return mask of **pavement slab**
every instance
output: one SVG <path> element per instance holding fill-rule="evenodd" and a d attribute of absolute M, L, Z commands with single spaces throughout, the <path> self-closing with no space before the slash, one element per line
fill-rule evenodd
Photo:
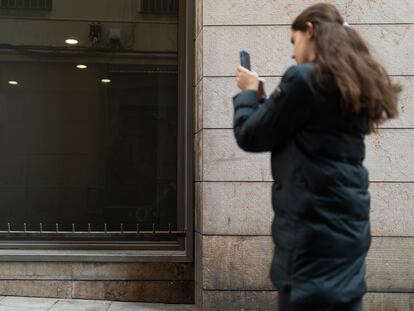
<path fill-rule="evenodd" d="M 0 311 L 194 311 L 196 310 L 194 305 L 164 304 L 143 303 L 131 302 L 108 301 L 96 300 L 64 299 L 45 298 L 25 297 L 4 296 L 0 296 Z"/>

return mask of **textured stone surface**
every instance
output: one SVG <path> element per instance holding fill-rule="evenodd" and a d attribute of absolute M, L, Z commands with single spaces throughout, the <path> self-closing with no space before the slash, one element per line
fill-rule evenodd
<path fill-rule="evenodd" d="M 346 15 L 349 22 L 352 23 L 374 23 L 372 24 L 381 23 L 414 23 L 414 2 L 410 0 L 347 0 L 347 11 Z"/>
<path fill-rule="evenodd" d="M 234 236 L 204 236 L 202 241 L 203 245 L 203 289 L 210 289 L 255 290 L 269 290 L 274 289 L 269 277 L 270 266 L 273 254 L 273 243 L 271 237 L 267 236 L 248 237 Z"/>
<path fill-rule="evenodd" d="M 234 76 L 235 69 L 239 61 L 238 54 L 240 49 L 246 49 L 251 53 L 254 69 L 262 76 L 282 75 L 289 65 L 293 64 L 291 57 L 290 30 L 288 26 L 234 26 L 232 27 L 207 27 L 203 29 L 204 41 L 203 71 L 205 76 Z M 414 25 L 360 25 L 355 27 L 373 48 L 373 54 L 385 65 L 390 75 L 414 75 L 414 65 L 411 59 L 411 52 L 414 48 Z"/>
<path fill-rule="evenodd" d="M 237 88 L 235 78 L 231 77 L 220 77 L 216 78 L 205 78 L 203 90 L 204 90 L 203 101 L 203 128 L 233 128 L 233 118 L 234 110 L 232 100 L 233 96 L 237 94 L 240 90 Z M 268 95 L 275 89 L 281 78 L 265 77 L 265 84 Z"/>
<path fill-rule="evenodd" d="M 202 214 L 197 222 L 204 222 L 198 226 L 203 234 L 226 235 L 270 235 L 273 212 L 270 199 L 271 195 L 271 182 L 205 182 L 196 184 L 198 197 L 197 201 L 202 201 Z M 414 199 L 414 183 L 372 183 L 370 187 L 371 197 L 371 214 L 372 234 L 376 236 L 404 236 L 409 237 L 414 235 L 414 210 L 412 206 Z"/>
<path fill-rule="evenodd" d="M 31 280 L 126 280 L 193 280 L 194 277 L 193 264 L 179 263 L 164 263 L 161 265 L 158 263 L 75 263 L 41 262 L 2 262 L 0 265 L 0 279 Z"/>
<path fill-rule="evenodd" d="M 299 13 L 308 6 L 320 2 L 317 0 L 301 0 L 300 4 L 294 0 L 279 0 L 275 1 L 271 0 L 228 0 L 224 1 L 220 0 L 204 0 L 204 25 L 247 25 L 270 24 L 290 24 Z M 343 15 L 346 11 L 346 0 L 328 0 L 327 2 L 336 5 Z"/>
<path fill-rule="evenodd" d="M 270 236 L 243 237 L 239 236 L 203 236 L 203 288 L 210 290 L 270 290 L 274 289 L 269 276 L 270 266 L 273 253 L 273 242 Z M 371 248 L 367 258 L 368 269 L 367 274 L 368 287 L 370 291 L 379 291 L 383 292 L 395 290 L 402 291 L 410 291 L 414 286 L 414 255 L 412 251 L 414 247 L 414 238 L 383 238 L 373 238 Z"/>
<path fill-rule="evenodd" d="M 395 129 L 391 130 L 380 130 L 379 133 L 368 136 L 367 143 L 366 159 L 365 163 L 370 172 L 370 180 L 375 181 L 399 181 L 410 182 L 414 181 L 414 162 L 410 156 L 414 153 L 414 130 L 408 129 Z"/>
<path fill-rule="evenodd" d="M 113 302 L 107 311 L 196 311 L 195 306 L 191 305 L 185 305 L 179 304 L 175 305 L 169 304 L 158 304 L 136 303 L 114 302 Z"/>
<path fill-rule="evenodd" d="M 400 95 L 399 102 L 399 117 L 386 123 L 381 126 L 383 128 L 414 128 L 414 76 L 407 76 L 405 77 L 392 77 L 393 82 L 398 83 L 403 87 L 403 91 Z"/>
<path fill-rule="evenodd" d="M 203 181 L 271 181 L 270 162 L 270 153 L 265 153 L 257 154 L 245 152 L 238 147 L 232 130 L 203 130 Z"/>
<path fill-rule="evenodd" d="M 232 235 L 270 235 L 270 228 L 273 217 L 273 210 L 271 204 L 271 182 L 255 182 L 251 183 L 241 182 L 206 182 L 202 184 L 203 224 L 203 234 Z"/>
<path fill-rule="evenodd" d="M 364 310 L 367 311 L 412 311 L 413 309 L 414 293 L 369 293 L 364 296 Z"/>
<path fill-rule="evenodd" d="M 392 238 L 387 238 L 374 238 L 372 241 L 371 248 L 367 258 L 367 281 L 370 290 L 383 292 L 392 291 L 412 291 L 414 287 L 414 238 L 400 238 L 396 237 Z"/>
<path fill-rule="evenodd" d="M 203 55 L 198 57 L 202 65 L 203 86 L 201 120 L 202 136 L 199 140 L 202 152 L 200 161 L 202 169 L 198 174 L 203 182 L 197 185 L 198 230 L 206 236 L 199 235 L 196 251 L 201 259 L 196 269 L 201 269 L 196 295 L 197 309 L 210 310 L 277 310 L 277 295 L 268 277 L 273 245 L 269 234 L 273 214 L 269 200 L 271 181 L 269 155 L 244 153 L 236 144 L 232 130 L 233 107 L 231 101 L 233 95 L 238 91 L 234 81 L 235 69 L 239 61 L 238 53 L 241 48 L 251 52 L 253 69 L 267 78 L 268 93 L 289 66 L 295 64 L 291 59 L 290 31 L 289 25 L 297 14 L 307 6 L 318 1 L 268 0 L 203 0 Z M 411 53 L 414 48 L 414 2 L 409 0 L 337 0 L 327 1 L 336 4 L 348 22 L 366 38 L 376 58 L 383 63 L 394 81 L 400 82 L 404 88 L 400 101 L 400 117 L 382 125 L 378 135 L 367 137 L 367 157 L 366 164 L 370 171 L 372 202 L 372 234 L 387 237 L 374 237 L 368 260 L 368 279 L 370 290 L 380 293 L 369 293 L 365 298 L 365 311 L 413 311 L 414 247 L 414 214 L 412 206 L 414 199 L 414 163 L 411 159 L 414 152 L 414 68 Z M 410 292 L 400 294 L 387 292 Z"/>
<path fill-rule="evenodd" d="M 278 308 L 277 297 L 278 295 L 276 291 L 209 291 L 203 291 L 202 302 L 205 308 L 201 309 L 198 305 L 197 311 L 206 310 L 211 311 L 234 310 L 247 310 L 274 311 Z M 412 311 L 413 309 L 414 294 L 410 293 L 367 293 L 364 297 L 364 310 L 369 311 Z"/>
<path fill-rule="evenodd" d="M 371 212 L 372 234 L 378 236 L 397 236 L 414 237 L 414 211 L 413 207 L 414 197 L 414 183 L 373 183 L 370 185 L 371 199 Z"/>
<path fill-rule="evenodd" d="M 163 263 L 162 265 L 155 263 L 78 263 L 73 265 L 73 273 L 72 278 L 78 280 L 165 280 L 169 281 L 194 280 L 193 264 L 179 263 Z"/>
<path fill-rule="evenodd" d="M 203 137 L 204 131 L 202 130 L 200 131 L 194 135 L 194 167 L 194 177 L 195 181 L 202 181 L 203 179 L 203 157 L 204 159 L 203 151 L 204 153 L 203 146 Z"/>
<path fill-rule="evenodd" d="M 270 170 L 270 164 L 269 153 L 263 153 L 257 154 L 244 152 L 237 145 L 232 130 L 226 129 L 216 130 L 203 130 L 203 175 L 205 181 L 272 181 Z M 367 145 L 367 154 L 365 164 L 369 168 L 371 181 L 397 181 L 409 182 L 414 181 L 414 162 L 408 155 L 413 154 L 414 150 L 414 131 L 411 129 L 393 129 L 391 130 L 379 130 L 379 133 L 368 136 L 366 141 Z"/>
<path fill-rule="evenodd" d="M 209 77 L 203 79 L 203 114 L 202 119 L 204 128 L 233 128 L 233 115 L 234 111 L 232 101 L 232 97 L 239 92 L 234 77 Z M 380 126 L 382 128 L 414 128 L 414 77 L 392 77 L 393 81 L 402 85 L 403 91 L 400 98 L 399 105 L 400 114 L 398 118 L 385 123 Z M 265 84 L 269 95 L 277 85 L 281 78 L 265 77 L 266 82 Z"/>
<path fill-rule="evenodd" d="M 203 287 L 199 286 L 196 282 L 195 289 L 195 306 L 196 310 L 200 311 L 203 310 L 203 296 L 205 292 L 202 288 Z"/>
<path fill-rule="evenodd" d="M 294 0 L 228 0 L 224 1 L 218 0 L 204 0 L 204 25 L 249 25 L 272 24 L 290 24 L 298 14 L 307 7 L 321 1 L 315 0 L 303 0 L 299 3 Z M 341 14 L 351 23 L 414 23 L 414 3 L 410 0 L 383 0 L 379 1 L 367 0 L 329 0 L 324 2 L 331 3 L 336 5 Z"/>
<path fill-rule="evenodd" d="M 72 294 L 72 283 L 69 281 L 60 281 L 46 280 L 42 281 L 28 280 L 0 280 L 0 295 L 13 296 L 24 296 L 41 297 L 66 298 L 70 298 Z"/>
<path fill-rule="evenodd" d="M 294 63 L 290 56 L 291 50 L 289 26 L 235 26 L 233 27 L 207 27 L 203 28 L 204 44 L 203 70 L 204 76 L 234 76 L 236 67 L 239 63 L 239 51 L 242 49 L 249 51 L 251 55 L 252 69 L 256 71 L 263 76 L 281 75 L 288 67 Z"/>
<path fill-rule="evenodd" d="M 196 39 L 202 29 L 203 27 L 203 0 L 196 0 L 194 1 L 195 19 L 194 36 Z"/>
<path fill-rule="evenodd" d="M 367 41 L 372 48 L 373 55 L 384 65 L 390 75 L 414 75 L 414 65 L 412 61 L 412 57 L 411 52 L 414 48 L 414 25 L 405 25 L 365 25 L 355 26 L 355 28 Z"/>
<path fill-rule="evenodd" d="M 204 49 L 203 42 L 203 31 L 201 31 L 195 40 L 195 73 L 194 77 L 195 81 L 194 85 L 197 85 L 203 75 L 203 58 L 204 52 L 203 47 Z"/>
<path fill-rule="evenodd" d="M 82 299 L 98 299 L 109 300 L 132 301 L 148 302 L 167 303 L 173 303 L 190 304 L 194 302 L 194 281 L 121 281 L 117 282 L 103 281 L 96 281 L 92 282 L 82 281 L 73 282 L 73 298 Z"/>
<path fill-rule="evenodd" d="M 277 310 L 277 291 L 212 291 L 208 290 L 203 292 L 202 300 L 204 308 L 203 310 L 210 311 L 237 310 L 273 311 Z M 202 310 L 198 308 L 197 310 Z"/>
<path fill-rule="evenodd" d="M 194 199 L 195 207 L 194 205 L 195 211 L 195 219 L 194 228 L 196 232 L 201 233 L 203 232 L 203 215 L 204 211 L 203 196 L 202 191 L 203 193 L 203 183 L 201 182 L 196 182 L 195 185 L 195 194 L 194 192 L 195 201 Z"/>
<path fill-rule="evenodd" d="M 200 131 L 203 127 L 203 79 L 201 79 L 195 87 L 195 91 L 194 110 L 195 114 L 194 115 L 194 132 L 196 133 Z"/>

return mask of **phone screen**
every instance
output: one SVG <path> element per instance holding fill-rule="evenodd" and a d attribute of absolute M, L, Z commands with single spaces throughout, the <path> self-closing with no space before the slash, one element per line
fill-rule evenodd
<path fill-rule="evenodd" d="M 240 65 L 245 68 L 249 70 L 251 70 L 250 54 L 247 52 L 243 50 L 241 51 L 240 52 Z"/>

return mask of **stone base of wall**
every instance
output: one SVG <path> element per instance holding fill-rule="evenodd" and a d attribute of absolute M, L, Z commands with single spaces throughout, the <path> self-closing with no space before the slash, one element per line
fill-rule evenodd
<path fill-rule="evenodd" d="M 14 263 L 2 262 L 0 266 L 0 295 L 82 299 L 128 301 L 159 303 L 169 303 L 194 304 L 194 265 L 190 263 L 55 263 L 51 262 L 35 263 Z"/>
<path fill-rule="evenodd" d="M 250 311 L 278 311 L 277 296 L 277 291 L 225 291 L 203 290 L 196 286 L 196 305 L 197 311 L 221 311 L 225 310 Z M 364 311 L 413 311 L 414 293 L 367 293 L 364 297 Z"/>

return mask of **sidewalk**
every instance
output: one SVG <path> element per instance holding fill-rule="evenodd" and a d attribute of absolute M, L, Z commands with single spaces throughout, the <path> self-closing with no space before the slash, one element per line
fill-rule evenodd
<path fill-rule="evenodd" d="M 182 305 L 160 304 L 139 303 L 121 302 L 105 301 L 83 300 L 60 299 L 48 298 L 43 298 L 0 296 L 0 311 L 49 311 L 47 310 L 55 311 L 196 311 L 195 307 L 192 305 Z"/>

